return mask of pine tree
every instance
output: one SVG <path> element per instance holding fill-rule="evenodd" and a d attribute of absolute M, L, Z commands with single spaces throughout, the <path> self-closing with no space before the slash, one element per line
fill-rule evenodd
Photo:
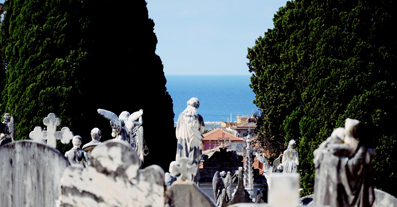
<path fill-rule="evenodd" d="M 248 50 L 249 68 L 252 73 L 251 86 L 256 94 L 255 102 L 263 111 L 263 118 L 258 126 L 263 138 L 272 143 L 285 143 L 292 139 L 297 140 L 300 163 L 301 184 L 305 194 L 313 193 L 314 179 L 313 151 L 329 136 L 334 128 L 344 126 L 344 121 L 347 117 L 358 119 L 365 127 L 360 139 L 368 145 L 376 148 L 377 155 L 373 163 L 376 187 L 397 196 L 397 191 L 390 186 L 397 183 L 396 174 L 392 167 L 396 162 L 391 158 L 397 156 L 396 128 L 392 126 L 393 119 L 397 114 L 397 89 L 396 85 L 397 45 L 392 30 L 397 17 L 393 12 L 396 8 L 396 3 L 391 1 L 345 1 L 341 0 L 323 1 L 313 1 L 297 0 L 286 4 L 274 17 L 274 29 L 269 30 L 257 40 L 254 47 Z"/>
<path fill-rule="evenodd" d="M 155 53 L 157 39 L 153 31 L 154 22 L 149 18 L 145 0 L 119 2 L 104 0 L 97 1 L 57 0 L 42 1 L 24 0 L 12 0 L 5 3 L 7 12 L 1 29 L 0 42 L 3 53 L 2 58 L 6 60 L 8 65 L 2 99 L 1 109 L 12 114 L 16 123 L 16 139 L 26 139 L 34 126 L 42 126 L 42 119 L 51 111 L 61 118 L 61 126 L 68 126 L 74 133 L 82 136 L 84 143 L 90 141 L 90 132 L 93 127 L 100 127 L 103 135 L 102 141 L 110 139 L 111 129 L 108 121 L 96 113 L 99 107 L 118 114 L 125 110 L 131 112 L 143 109 L 144 135 L 150 152 L 145 161 L 145 165 L 157 163 L 166 170 L 173 159 L 176 143 L 173 124 L 172 100 L 165 88 L 166 81 L 161 60 Z M 64 151 L 71 146 L 63 146 L 60 151 Z"/>

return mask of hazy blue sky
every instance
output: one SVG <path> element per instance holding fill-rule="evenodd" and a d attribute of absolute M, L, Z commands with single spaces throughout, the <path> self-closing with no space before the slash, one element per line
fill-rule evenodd
<path fill-rule="evenodd" d="M 263 36 L 266 30 L 273 27 L 273 17 L 280 7 L 286 4 L 286 0 L 211 0 L 147 0 L 147 5 L 149 12 L 149 17 L 153 19 L 155 23 L 155 32 L 158 39 L 158 43 L 156 52 L 162 60 L 164 67 L 164 71 L 166 75 L 249 75 L 246 56 L 248 47 L 252 47 L 259 36 Z"/>

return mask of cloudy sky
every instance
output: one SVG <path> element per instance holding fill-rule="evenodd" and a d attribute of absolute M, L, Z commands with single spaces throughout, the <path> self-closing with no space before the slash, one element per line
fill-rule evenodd
<path fill-rule="evenodd" d="M 259 36 L 263 36 L 266 30 L 273 27 L 272 19 L 277 10 L 286 4 L 287 0 L 218 0 L 214 1 L 210 0 L 147 0 L 147 5 L 149 12 L 149 17 L 153 19 L 155 23 L 155 32 L 158 39 L 158 43 L 156 53 L 161 57 L 166 75 L 249 75 L 246 56 L 248 47 L 252 47 Z"/>

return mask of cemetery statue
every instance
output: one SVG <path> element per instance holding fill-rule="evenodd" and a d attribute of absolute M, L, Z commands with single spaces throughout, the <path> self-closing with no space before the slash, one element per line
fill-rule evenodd
<path fill-rule="evenodd" d="M 262 155 L 264 153 L 262 152 L 255 152 L 255 155 L 259 162 L 261 162 L 263 165 L 263 175 L 264 175 L 267 180 L 272 172 L 272 168 L 273 168 L 269 163 L 267 159 Z"/>
<path fill-rule="evenodd" d="M 297 166 L 299 165 L 298 154 L 295 148 L 296 148 L 296 143 L 293 139 L 289 142 L 287 150 L 284 151 L 283 156 L 282 162 L 283 168 L 283 172 L 286 173 L 296 173 L 297 171 Z"/>
<path fill-rule="evenodd" d="M 348 118 L 345 122 L 345 126 L 344 130 L 339 128 L 335 130 L 327 140 L 320 144 L 319 148 L 314 151 L 315 176 L 314 197 L 313 201 L 315 205 L 326 205 L 338 207 L 347 206 L 357 206 L 361 207 L 370 206 L 374 203 L 375 198 L 371 162 L 375 153 L 373 149 L 367 148 L 364 138 L 360 133 L 360 124 L 358 120 Z"/>
<path fill-rule="evenodd" d="M 273 161 L 273 165 L 272 172 L 283 172 L 283 166 L 281 161 L 283 157 L 283 154 L 280 154 L 279 157 L 278 157 Z"/>
<path fill-rule="evenodd" d="M 231 194 L 232 184 L 232 180 L 230 171 L 228 171 L 225 178 L 223 179 L 225 188 L 226 190 L 226 195 L 229 201 L 230 199 L 231 201 Z"/>
<path fill-rule="evenodd" d="M 198 182 L 199 178 L 198 165 L 199 167 L 201 155 L 200 146 L 202 144 L 203 134 L 205 130 L 204 122 L 202 116 L 197 113 L 197 108 L 201 105 L 197 98 L 193 97 L 187 103 L 187 108 L 179 115 L 176 128 L 177 147 L 176 160 L 177 161 L 182 157 L 189 157 L 193 164 L 197 166 L 197 171 L 196 175 L 193 179 L 194 182 Z"/>
<path fill-rule="evenodd" d="M 214 195 L 214 199 L 216 203 L 222 191 L 225 187 L 219 171 L 216 171 L 214 174 L 214 176 L 212 182 L 212 186 Z"/>
<path fill-rule="evenodd" d="M 144 156 L 148 154 L 148 149 L 144 140 L 143 134 L 142 119 L 143 111 L 142 109 L 138 111 L 131 114 L 127 111 L 123 111 L 118 118 L 115 113 L 102 109 L 98 109 L 97 112 L 110 121 L 110 123 L 112 130 L 112 137 L 114 137 L 114 140 L 119 140 L 124 141 L 130 144 L 138 155 L 142 164 Z M 135 121 L 139 119 L 139 122 Z"/>
<path fill-rule="evenodd" d="M 11 117 L 9 113 L 5 113 L 3 117 L 4 121 L 2 122 L 0 122 L 0 146 L 1 146 L 14 141 L 14 121 L 13 117 Z"/>
<path fill-rule="evenodd" d="M 88 157 L 89 158 L 90 158 L 90 154 L 93 149 L 99 144 L 101 143 L 100 141 L 102 134 L 101 130 L 98 128 L 93 128 L 91 131 L 91 135 L 92 141 L 89 142 L 84 145 L 83 145 L 82 149 L 87 153 Z"/>
<path fill-rule="evenodd" d="M 65 153 L 65 157 L 68 159 L 71 164 L 80 164 L 84 166 L 85 166 L 85 164 L 88 160 L 87 154 L 80 148 L 81 144 L 82 144 L 82 140 L 81 136 L 78 135 L 74 136 L 72 140 L 73 146 L 74 147 Z"/>

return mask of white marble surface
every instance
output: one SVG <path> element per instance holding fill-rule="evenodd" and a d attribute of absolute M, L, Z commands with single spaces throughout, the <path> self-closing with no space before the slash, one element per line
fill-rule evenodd
<path fill-rule="evenodd" d="M 159 166 L 153 165 L 139 171 L 139 159 L 131 147 L 125 142 L 112 140 L 103 143 L 95 147 L 91 154 L 92 159 L 88 167 L 84 168 L 77 166 L 71 166 L 66 169 L 61 180 L 61 184 L 62 194 L 59 198 L 57 206 L 67 206 L 69 205 L 82 207 L 87 206 L 135 206 L 139 207 L 160 206 L 164 206 L 164 172 Z"/>

